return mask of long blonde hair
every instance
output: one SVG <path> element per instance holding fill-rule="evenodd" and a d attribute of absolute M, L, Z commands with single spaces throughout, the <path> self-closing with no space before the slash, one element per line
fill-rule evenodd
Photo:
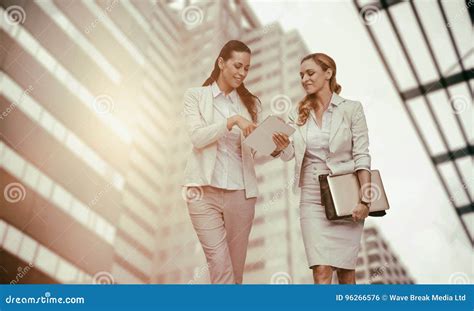
<path fill-rule="evenodd" d="M 342 87 L 337 83 L 336 78 L 336 64 L 334 60 L 329 56 L 323 53 L 314 53 L 306 56 L 301 60 L 300 64 L 309 59 L 311 59 L 323 69 L 323 71 L 327 71 L 328 69 L 332 69 L 332 75 L 329 81 L 329 86 L 331 91 L 337 94 L 341 92 Z M 298 104 L 298 120 L 297 125 L 301 126 L 305 124 L 309 116 L 311 109 L 314 108 L 316 102 L 315 99 L 315 94 L 309 94 L 304 97 Z"/>

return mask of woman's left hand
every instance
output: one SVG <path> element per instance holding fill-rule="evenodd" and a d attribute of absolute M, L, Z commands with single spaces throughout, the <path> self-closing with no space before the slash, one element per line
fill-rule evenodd
<path fill-rule="evenodd" d="M 352 214 L 352 218 L 354 222 L 360 221 L 368 217 L 369 211 L 369 207 L 366 205 L 362 203 L 358 203 L 356 207 L 353 209 Z"/>
<path fill-rule="evenodd" d="M 275 148 L 274 152 L 280 152 L 287 147 L 288 147 L 289 143 L 290 143 L 288 135 L 284 133 L 279 132 L 275 132 L 272 136 L 273 141 L 276 145 L 276 150 Z"/>

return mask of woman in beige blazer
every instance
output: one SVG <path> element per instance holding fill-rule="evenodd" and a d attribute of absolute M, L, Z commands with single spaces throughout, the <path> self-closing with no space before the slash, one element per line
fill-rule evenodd
<path fill-rule="evenodd" d="M 289 115 L 289 123 L 297 129 L 290 142 L 287 136 L 280 133 L 274 134 L 273 138 L 277 146 L 277 152 L 282 160 L 287 161 L 295 159 L 296 184 L 301 188 L 300 207 L 300 221 L 308 263 L 313 272 L 314 283 L 331 283 L 333 269 L 337 271 L 340 284 L 355 284 L 355 266 L 365 219 L 368 215 L 370 202 L 370 193 L 363 192 L 365 197 L 361 197 L 360 203 L 353 207 L 352 219 L 330 221 L 326 218 L 324 208 L 321 204 L 320 189 L 318 175 L 328 173 L 335 175 L 356 172 L 361 185 L 365 189 L 370 183 L 370 163 L 368 131 L 361 103 L 338 96 L 342 88 L 336 81 L 336 65 L 333 59 L 326 54 L 316 53 L 302 58 L 300 69 L 301 83 L 307 94 Z"/>
<path fill-rule="evenodd" d="M 202 87 L 191 88 L 184 94 L 184 113 L 187 131 L 193 146 L 186 166 L 183 193 L 186 199 L 191 220 L 205 254 L 212 283 L 242 283 L 248 240 L 254 216 L 257 193 L 257 181 L 254 165 L 254 150 L 242 143 L 243 139 L 255 129 L 257 122 L 260 102 L 258 98 L 248 91 L 243 83 L 249 70 L 251 51 L 243 42 L 232 40 L 225 44 L 216 60 L 213 71 Z"/>

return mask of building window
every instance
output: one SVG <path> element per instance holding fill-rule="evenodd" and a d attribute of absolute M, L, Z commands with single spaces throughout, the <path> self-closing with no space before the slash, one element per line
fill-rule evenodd
<path fill-rule="evenodd" d="M 372 254 L 374 255 L 369 255 L 368 258 L 368 262 L 370 263 L 377 262 L 381 261 L 381 258 L 379 254 Z"/>
<path fill-rule="evenodd" d="M 356 279 L 364 279 L 365 277 L 365 271 L 360 271 L 356 272 Z"/>
<path fill-rule="evenodd" d="M 248 248 L 252 248 L 260 246 L 263 246 L 264 244 L 264 239 L 262 238 L 256 238 L 258 239 L 251 240 L 248 245 Z"/>
<path fill-rule="evenodd" d="M 256 37 L 252 39 L 247 41 L 246 44 L 249 45 L 250 45 L 257 42 L 261 41 L 261 37 Z"/>
<path fill-rule="evenodd" d="M 373 228 L 368 228 L 370 229 L 366 229 L 364 232 L 364 235 L 368 236 L 372 235 L 376 235 L 376 230 Z"/>
<path fill-rule="evenodd" d="M 255 219 L 253 223 L 254 225 L 263 224 L 264 222 L 264 217 L 260 216 L 256 218 Z"/>
<path fill-rule="evenodd" d="M 366 249 L 368 250 L 373 249 L 378 247 L 377 242 L 373 241 L 369 242 L 366 245 Z"/>
<path fill-rule="evenodd" d="M 265 263 L 263 261 L 259 261 L 254 263 L 248 264 L 246 264 L 245 269 L 246 272 L 248 272 L 263 269 L 265 267 Z"/>

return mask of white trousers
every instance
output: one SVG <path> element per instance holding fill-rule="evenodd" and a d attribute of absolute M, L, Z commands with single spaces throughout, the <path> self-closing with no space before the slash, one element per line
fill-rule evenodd
<path fill-rule="evenodd" d="M 245 199 L 245 190 L 229 190 L 221 189 L 210 186 L 205 186 L 199 188 L 200 194 L 198 199 L 188 202 L 188 209 L 192 223 L 196 232 L 205 254 L 209 269 L 211 282 L 213 284 L 241 284 L 243 280 L 243 274 L 249 238 L 255 211 L 256 198 Z"/>

